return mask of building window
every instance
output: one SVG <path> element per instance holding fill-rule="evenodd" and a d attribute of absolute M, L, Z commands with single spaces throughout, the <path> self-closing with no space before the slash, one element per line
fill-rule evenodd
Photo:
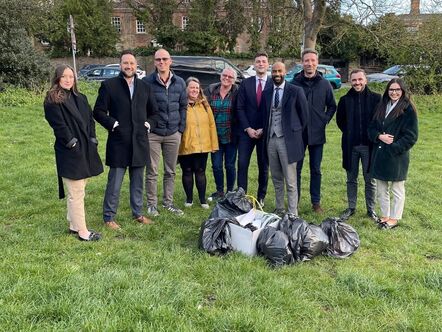
<path fill-rule="evenodd" d="M 113 25 L 117 32 L 121 32 L 121 22 L 120 17 L 112 17 L 111 22 L 112 26 Z"/>
<path fill-rule="evenodd" d="M 182 30 L 185 30 L 187 27 L 189 22 L 189 18 L 187 16 L 183 16 L 182 19 Z"/>
<path fill-rule="evenodd" d="M 144 22 L 140 21 L 141 20 L 136 20 L 136 33 L 146 33 Z"/>

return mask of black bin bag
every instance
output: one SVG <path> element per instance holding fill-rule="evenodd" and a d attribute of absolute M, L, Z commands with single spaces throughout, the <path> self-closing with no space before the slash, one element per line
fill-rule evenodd
<path fill-rule="evenodd" d="M 327 235 L 329 239 L 329 245 L 327 248 L 327 254 L 330 256 L 340 258 L 345 258 L 351 255 L 359 248 L 360 244 L 360 239 L 358 234 L 354 228 L 347 223 L 341 222 L 339 218 L 327 218 L 322 222 L 320 226 L 324 231 Z"/>
<path fill-rule="evenodd" d="M 288 236 L 291 250 L 295 261 L 303 261 L 310 260 L 325 251 L 329 243 L 327 236 L 320 227 L 313 224 L 309 224 L 304 220 L 300 218 L 286 215 L 280 223 L 278 229 Z"/>
<path fill-rule="evenodd" d="M 289 246 L 289 240 L 287 235 L 273 227 L 267 225 L 260 233 L 257 240 L 257 250 L 258 254 L 264 256 L 269 262 L 273 266 L 280 266 L 293 263 L 294 261 L 292 253 Z"/>
<path fill-rule="evenodd" d="M 199 240 L 199 248 L 211 254 L 225 254 L 233 249 L 231 245 L 231 233 L 229 223 L 238 223 L 234 220 L 223 218 L 212 218 L 203 222 L 200 229 Z"/>
<path fill-rule="evenodd" d="M 308 224 L 304 238 L 303 243 L 301 250 L 301 260 L 305 261 L 306 260 L 310 260 L 315 257 L 323 253 L 327 248 L 329 244 L 328 238 L 324 231 L 319 226 L 312 224 Z"/>
<path fill-rule="evenodd" d="M 238 188 L 236 191 L 227 193 L 224 198 L 217 203 L 215 207 L 210 214 L 209 218 L 233 218 L 240 215 L 244 214 L 250 211 L 254 207 L 250 201 L 246 196 L 244 191 L 242 188 Z"/>

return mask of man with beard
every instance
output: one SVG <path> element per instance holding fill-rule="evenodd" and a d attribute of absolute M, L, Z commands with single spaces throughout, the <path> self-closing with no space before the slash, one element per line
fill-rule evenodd
<path fill-rule="evenodd" d="M 102 82 L 93 112 L 94 117 L 102 126 L 108 130 L 108 137 L 106 149 L 106 164 L 110 167 L 103 205 L 103 217 L 106 226 L 115 230 L 120 228 L 115 219 L 118 207 L 121 186 L 127 168 L 129 169 L 130 185 L 130 205 L 134 219 L 142 224 L 148 224 L 152 221 L 142 214 L 143 202 L 143 180 L 144 170 L 149 160 L 149 149 L 148 134 L 151 127 L 155 126 L 157 119 L 157 107 L 151 87 L 136 77 L 137 61 L 131 51 L 123 51 L 120 58 L 120 65 L 121 71 L 118 77 L 112 78 Z"/>
<path fill-rule="evenodd" d="M 304 91 L 309 107 L 307 129 L 304 133 L 303 137 L 305 146 L 309 151 L 310 181 L 310 192 L 312 208 L 317 214 L 323 212 L 320 202 L 321 196 L 321 165 L 323 153 L 323 148 L 326 141 L 325 127 L 330 121 L 336 111 L 336 104 L 331 85 L 317 70 L 318 64 L 318 54 L 316 50 L 310 49 L 305 49 L 302 53 L 302 59 L 303 69 L 300 73 L 296 75 L 292 82 L 295 85 L 301 87 Z M 301 189 L 301 175 L 303 163 L 303 159 L 297 163 L 297 178 L 298 194 L 300 197 Z"/>
<path fill-rule="evenodd" d="M 302 133 L 307 124 L 307 119 L 308 107 L 306 98 L 302 89 L 298 87 L 285 82 L 286 67 L 282 62 L 276 62 L 272 67 L 272 75 L 273 87 L 264 91 L 260 106 L 260 110 L 264 115 L 264 126 L 263 130 L 264 144 L 264 154 L 268 161 L 275 190 L 275 209 L 274 213 L 283 216 L 286 212 L 284 206 L 284 185 L 286 185 L 288 201 L 288 209 L 286 213 L 297 216 L 298 212 L 297 173 L 296 168 L 297 162 L 304 157 L 304 145 L 302 137 Z"/>
<path fill-rule="evenodd" d="M 267 53 L 258 53 L 255 57 L 254 64 L 256 75 L 243 80 L 238 91 L 237 108 L 237 114 L 239 125 L 238 150 L 238 177 L 237 182 L 239 187 L 243 188 L 247 193 L 248 181 L 248 170 L 252 153 L 256 145 L 257 162 L 258 166 L 258 186 L 257 199 L 263 207 L 267 189 L 268 175 L 268 166 L 263 155 L 263 140 L 262 136 L 263 132 L 263 114 L 259 110 L 259 106 L 264 89 L 271 87 L 272 83 L 267 78 L 267 70 L 269 66 Z"/>
<path fill-rule="evenodd" d="M 365 183 L 365 199 L 368 218 L 369 217 L 377 221 L 378 217 L 374 211 L 376 190 L 375 181 L 368 173 L 372 144 L 368 137 L 367 127 L 369 123 L 372 119 L 377 105 L 381 99 L 380 95 L 371 91 L 366 85 L 367 81 L 364 70 L 360 69 L 356 69 L 351 72 L 350 77 L 352 88 L 339 101 L 337 113 L 337 124 L 342 132 L 342 138 L 341 142 L 343 157 L 343 167 L 347 172 L 347 188 L 348 208 L 342 213 L 341 218 L 346 220 L 356 212 L 358 184 L 359 162 L 360 159 L 362 166 L 362 170 Z"/>

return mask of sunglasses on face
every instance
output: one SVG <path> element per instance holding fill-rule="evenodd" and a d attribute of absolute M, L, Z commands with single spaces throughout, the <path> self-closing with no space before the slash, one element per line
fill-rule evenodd
<path fill-rule="evenodd" d="M 157 62 L 161 62 L 161 61 L 165 62 L 169 60 L 171 58 L 155 58 L 156 63 Z"/>

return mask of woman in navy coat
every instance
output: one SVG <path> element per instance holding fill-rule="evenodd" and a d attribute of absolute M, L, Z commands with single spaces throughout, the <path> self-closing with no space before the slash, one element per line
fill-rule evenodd
<path fill-rule="evenodd" d="M 391 229 L 397 226 L 399 221 L 402 217 L 405 199 L 405 181 L 407 177 L 409 162 L 409 151 L 416 142 L 418 137 L 418 121 L 415 107 L 410 100 L 409 94 L 402 79 L 392 79 L 387 85 L 386 90 L 383 95 L 382 101 L 378 104 L 373 120 L 369 125 L 368 132 L 370 140 L 374 142 L 370 171 L 371 175 L 376 181 L 378 199 L 381 211 L 381 220 L 380 227 L 386 229 Z M 390 189 L 393 196 L 390 207 Z"/>
<path fill-rule="evenodd" d="M 86 226 L 84 203 L 85 189 L 87 178 L 103 173 L 103 166 L 97 150 L 97 142 L 95 131 L 95 124 L 92 116 L 92 112 L 85 95 L 78 92 L 76 79 L 73 69 L 65 64 L 56 68 L 50 89 L 47 93 L 44 103 L 45 117 L 52 128 L 55 136 L 55 142 L 54 146 L 59 184 L 59 198 L 65 198 L 63 182 L 67 189 L 67 218 L 69 222 L 69 231 L 78 235 L 79 240 L 91 241 L 100 240 L 100 234 L 89 230 Z"/>

